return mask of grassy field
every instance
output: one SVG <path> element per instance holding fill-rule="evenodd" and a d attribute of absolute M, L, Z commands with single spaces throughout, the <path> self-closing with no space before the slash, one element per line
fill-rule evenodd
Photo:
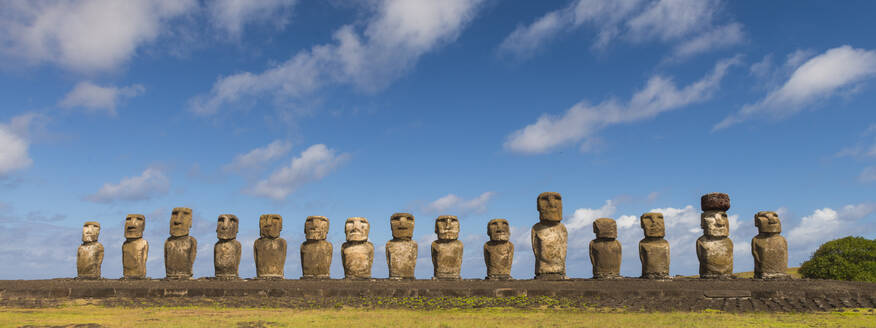
<path fill-rule="evenodd" d="M 434 311 L 345 309 L 335 310 L 311 310 L 248 308 L 194 307 L 119 308 L 92 305 L 72 305 L 55 308 L 27 309 L 19 308 L 0 308 L 0 327 L 14 327 L 30 325 L 43 326 L 67 326 L 92 324 L 88 327 L 274 327 L 456 327 L 697 327 L 876 327 L 876 313 L 871 309 L 831 313 L 816 313 L 794 314 L 772 313 L 733 314 L 710 311 L 694 313 L 681 312 L 667 313 L 653 313 L 553 310 L 525 310 L 498 308 L 467 310 L 438 310 Z"/>

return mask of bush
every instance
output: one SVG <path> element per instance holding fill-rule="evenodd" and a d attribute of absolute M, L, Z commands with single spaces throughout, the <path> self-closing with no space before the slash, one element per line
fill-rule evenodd
<path fill-rule="evenodd" d="M 827 242 L 820 246 L 808 261 L 804 262 L 798 272 L 805 278 L 863 281 L 876 282 L 876 240 L 871 240 L 861 237 L 852 237 L 847 237 Z"/>

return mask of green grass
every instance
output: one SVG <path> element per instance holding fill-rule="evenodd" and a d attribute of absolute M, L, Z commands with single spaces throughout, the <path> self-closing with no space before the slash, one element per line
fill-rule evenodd
<path fill-rule="evenodd" d="M 876 314 L 870 309 L 843 312 L 791 314 L 781 313 L 760 313 L 738 314 L 723 313 L 719 311 L 658 313 L 557 310 L 526 310 L 507 308 L 467 309 L 423 311 L 411 310 L 369 310 L 346 308 L 335 310 L 308 310 L 265 308 L 179 307 L 153 307 L 141 308 L 107 307 L 92 305 L 69 305 L 55 308 L 28 309 L 20 308 L 0 308 L 0 327 L 14 327 L 24 325 L 61 326 L 92 323 L 110 327 L 134 327 L 149 326 L 172 327 L 351 327 L 606 327 L 703 327 L 715 328 L 724 327 L 843 327 L 876 327 Z"/>

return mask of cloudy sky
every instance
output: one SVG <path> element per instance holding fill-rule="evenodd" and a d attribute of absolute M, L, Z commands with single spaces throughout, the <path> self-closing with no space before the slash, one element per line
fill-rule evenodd
<path fill-rule="evenodd" d="M 516 248 L 513 276 L 526 279 L 534 275 L 529 229 L 537 221 L 536 196 L 545 190 L 562 193 L 569 238 L 568 276 L 591 277 L 587 245 L 593 237 L 591 221 L 601 216 L 617 219 L 624 252 L 622 275 L 638 276 L 639 214 L 650 211 L 664 212 L 672 257 L 671 274 L 696 274 L 695 240 L 699 235 L 699 196 L 716 190 L 730 194 L 736 272 L 752 270 L 749 242 L 756 233 L 752 216 L 760 210 L 776 210 L 782 218 L 792 266 L 800 265 L 821 242 L 849 235 L 876 236 L 876 40 L 873 36 L 876 2 L 646 0 L 504 1 L 493 0 L 215 1 L 12 0 L 0 7 L 0 280 L 75 276 L 75 256 L 83 221 L 100 221 L 105 248 L 104 277 L 120 277 L 124 215 L 145 213 L 149 252 L 148 276 L 164 277 L 162 248 L 172 207 L 192 207 L 195 219 L 192 235 L 200 241 L 194 275 L 213 276 L 212 253 L 217 215 L 230 212 L 241 218 L 242 276 L 253 277 L 252 243 L 258 236 L 258 215 L 277 212 L 285 218 L 283 236 L 290 244 L 285 276 L 296 279 L 301 273 L 298 251 L 306 215 L 325 215 L 332 221 L 328 239 L 336 245 L 332 276 L 342 277 L 339 252 L 346 217 L 367 216 L 375 246 L 374 277 L 387 277 L 383 243 L 390 239 L 389 216 L 405 210 L 416 215 L 415 239 L 421 244 L 416 276 L 431 278 L 429 243 L 434 240 L 433 219 L 440 214 L 459 215 L 465 244 L 464 278 L 484 277 L 482 250 L 488 219 L 508 218 Z"/>

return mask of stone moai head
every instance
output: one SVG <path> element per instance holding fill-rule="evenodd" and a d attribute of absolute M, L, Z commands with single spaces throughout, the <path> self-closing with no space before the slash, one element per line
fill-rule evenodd
<path fill-rule="evenodd" d="M 768 211 L 762 211 L 757 213 L 754 217 L 754 221 L 755 225 L 758 229 L 759 233 L 781 233 L 781 222 L 776 212 Z"/>
<path fill-rule="evenodd" d="M 304 228 L 305 236 L 307 240 L 325 240 L 329 229 L 329 221 L 327 217 L 321 216 L 308 216 L 305 221 Z"/>
<path fill-rule="evenodd" d="M 278 238 L 282 229 L 282 216 L 278 214 L 264 214 L 259 217 L 260 236 L 268 238 Z"/>
<path fill-rule="evenodd" d="M 729 223 L 726 211 L 730 209 L 730 200 L 728 195 L 724 193 L 709 193 L 701 197 L 701 207 L 703 211 L 701 218 L 701 226 L 706 236 L 715 237 L 725 237 L 729 236 Z"/>
<path fill-rule="evenodd" d="M 593 223 L 593 230 L 597 238 L 602 239 L 617 239 L 617 226 L 615 220 L 608 218 L 598 218 Z"/>
<path fill-rule="evenodd" d="M 131 239 L 134 238 L 142 238 L 145 227 L 145 216 L 141 214 L 127 214 L 125 221 L 125 238 Z"/>
<path fill-rule="evenodd" d="M 82 236 L 82 241 L 85 243 L 95 242 L 98 241 L 100 230 L 100 225 L 98 222 L 90 221 L 84 223 L 83 227 Z"/>
<path fill-rule="evenodd" d="M 392 234 L 393 238 L 407 239 L 411 239 L 413 232 L 415 220 L 413 215 L 409 213 L 394 213 L 391 217 L 390 222 Z"/>
<path fill-rule="evenodd" d="M 562 221 L 563 216 L 562 203 L 562 198 L 560 194 L 556 192 L 542 192 L 537 199 L 537 208 L 540 215 L 539 219 L 542 221 L 558 222 Z"/>
<path fill-rule="evenodd" d="M 436 218 L 435 225 L 435 232 L 438 236 L 438 240 L 454 240 L 458 239 L 460 229 L 460 225 L 457 217 L 452 215 L 443 215 Z"/>
<path fill-rule="evenodd" d="M 363 217 L 351 217 L 346 220 L 345 224 L 345 228 L 346 240 L 349 241 L 362 242 L 367 241 L 370 228 L 370 225 L 367 219 Z"/>
<path fill-rule="evenodd" d="M 489 221 L 487 227 L 487 231 L 491 241 L 509 241 L 510 237 L 510 230 L 509 225 L 507 220 L 499 218 L 497 219 L 493 219 Z"/>
<path fill-rule="evenodd" d="M 656 238 L 662 238 L 665 236 L 665 232 L 664 217 L 662 213 L 656 212 L 650 212 L 643 214 L 640 218 L 640 225 L 644 232 L 645 237 Z"/>
<path fill-rule="evenodd" d="M 232 214 L 223 214 L 218 216 L 216 232 L 217 234 L 217 238 L 221 240 L 231 240 L 236 238 L 238 232 L 239 222 L 238 218 Z"/>
<path fill-rule="evenodd" d="M 170 235 L 176 237 L 180 237 L 188 235 L 192 224 L 192 210 L 189 208 L 181 207 L 177 207 L 172 210 L 172 215 L 170 221 Z"/>

